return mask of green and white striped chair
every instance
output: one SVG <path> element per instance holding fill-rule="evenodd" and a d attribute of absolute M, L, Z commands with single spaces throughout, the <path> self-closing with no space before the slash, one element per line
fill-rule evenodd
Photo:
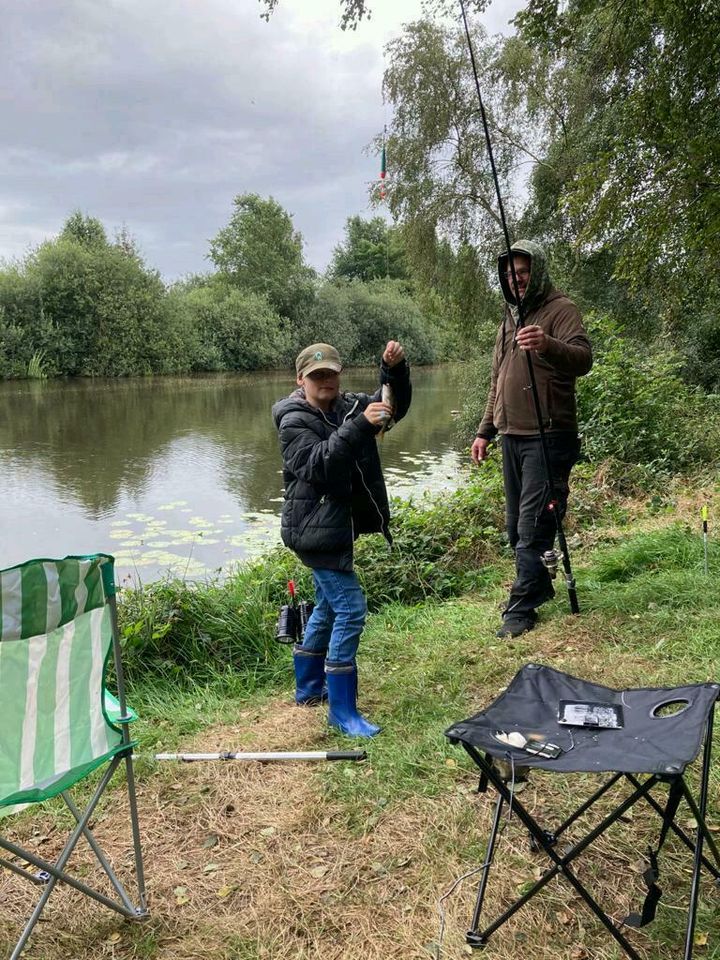
<path fill-rule="evenodd" d="M 101 554 L 56 560 L 38 559 L 0 571 L 0 819 L 23 808 L 62 795 L 76 822 L 57 861 L 50 863 L 2 836 L 9 821 L 0 820 L 0 866 L 45 888 L 9 959 L 19 957 L 58 880 L 130 918 L 137 919 L 147 915 L 141 848 L 128 722 L 135 717 L 126 705 L 117 624 L 113 557 Z M 133 839 L 138 905 L 133 903 L 87 825 L 116 768 L 124 762 Z M 66 866 L 79 838 L 85 836 L 118 897 L 109 897 L 66 873 Z M 78 811 L 68 789 L 104 767 L 85 812 Z M 118 699 L 105 690 L 105 677 L 113 653 Z"/>

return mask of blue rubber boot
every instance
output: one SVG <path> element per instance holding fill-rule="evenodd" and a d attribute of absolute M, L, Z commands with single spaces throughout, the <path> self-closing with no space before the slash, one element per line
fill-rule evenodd
<path fill-rule="evenodd" d="M 328 696 L 324 668 L 325 654 L 321 652 L 310 651 L 296 645 L 293 649 L 293 656 L 296 685 L 295 700 L 298 705 L 315 706 L 326 700 Z"/>
<path fill-rule="evenodd" d="M 367 738 L 377 735 L 381 728 L 370 722 L 358 712 L 356 704 L 357 692 L 357 668 L 355 662 L 326 661 L 325 667 L 327 679 L 329 711 L 327 722 L 347 736 Z"/>

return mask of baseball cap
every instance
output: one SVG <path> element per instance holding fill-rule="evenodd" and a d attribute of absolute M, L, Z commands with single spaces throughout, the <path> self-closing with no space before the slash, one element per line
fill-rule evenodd
<path fill-rule="evenodd" d="M 324 343 L 317 343 L 304 348 L 297 357 L 295 364 L 298 377 L 303 377 L 316 370 L 331 370 L 338 373 L 342 371 L 342 362 L 338 351 L 331 345 Z"/>

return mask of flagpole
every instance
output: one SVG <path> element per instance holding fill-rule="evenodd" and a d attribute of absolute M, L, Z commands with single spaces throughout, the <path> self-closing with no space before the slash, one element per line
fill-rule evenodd
<path fill-rule="evenodd" d="M 379 197 L 381 202 L 386 202 L 386 183 L 387 161 L 386 145 L 387 133 L 387 123 L 384 124 L 381 158 L 380 182 Z M 389 276 L 389 231 L 386 227 L 385 236 L 386 272 L 386 280 Z"/>

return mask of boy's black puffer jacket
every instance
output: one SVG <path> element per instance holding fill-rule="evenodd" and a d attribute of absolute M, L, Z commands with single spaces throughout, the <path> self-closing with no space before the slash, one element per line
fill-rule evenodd
<path fill-rule="evenodd" d="M 389 504 L 376 443 L 377 428 L 361 415 L 368 404 L 380 400 L 380 388 L 374 395 L 342 393 L 335 402 L 336 425 L 321 410 L 308 404 L 302 390 L 298 389 L 288 397 L 277 402 L 272 409 L 273 420 L 278 430 L 283 463 L 285 495 L 281 524 L 282 540 L 309 568 L 351 570 L 353 565 L 353 542 L 362 533 L 382 532 L 389 541 Z M 396 402 L 395 420 L 401 419 L 410 407 L 411 393 L 408 364 L 404 361 L 392 368 L 381 365 L 379 382 L 392 384 Z"/>

